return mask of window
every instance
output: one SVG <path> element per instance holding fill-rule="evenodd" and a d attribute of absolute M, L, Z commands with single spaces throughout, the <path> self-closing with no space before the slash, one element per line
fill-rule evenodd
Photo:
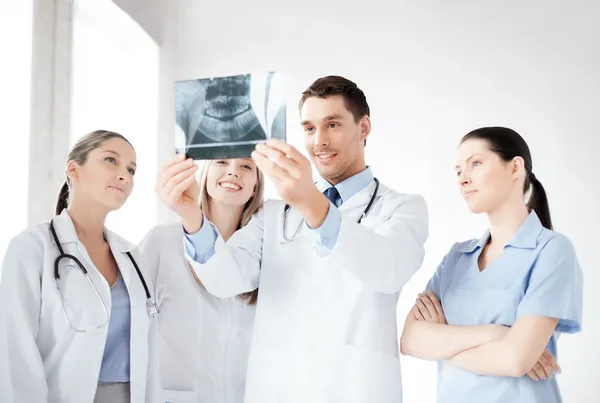
<path fill-rule="evenodd" d="M 111 213 L 107 220 L 107 227 L 133 243 L 138 243 L 146 233 L 157 221 L 157 205 L 154 186 L 157 167 L 159 83 L 159 47 L 143 29 L 114 3 L 107 0 L 75 0 L 74 5 L 73 20 L 73 55 L 71 139 L 73 144 L 83 134 L 99 129 L 111 130 L 124 135 L 136 148 L 138 169 L 135 178 L 135 184 L 133 192 L 126 204 L 119 210 Z"/>
<path fill-rule="evenodd" d="M 33 1 L 21 0 L 0 5 L 0 27 L 1 49 L 5 56 L 0 64 L 0 107 L 2 118 L 2 133 L 0 137 L 0 149 L 4 150 L 0 159 L 0 172 L 2 172 L 2 196 L 1 207 L 2 215 L 0 229 L 0 261 L 2 261 L 10 239 L 27 227 L 28 209 L 29 143 L 32 61 Z"/>

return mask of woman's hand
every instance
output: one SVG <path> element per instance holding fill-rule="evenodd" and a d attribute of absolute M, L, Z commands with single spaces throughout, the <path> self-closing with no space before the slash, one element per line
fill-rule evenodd
<path fill-rule="evenodd" d="M 447 324 L 443 309 L 441 304 L 435 295 L 432 291 L 428 291 L 424 294 L 419 294 L 415 304 L 412 310 L 415 317 L 418 320 L 443 324 Z"/>
<path fill-rule="evenodd" d="M 200 187 L 196 180 L 195 174 L 198 169 L 193 159 L 189 158 L 185 159 L 185 154 L 179 154 L 162 166 L 158 172 L 155 189 L 160 201 L 168 206 L 181 217 L 184 228 L 187 233 L 195 233 L 201 228 L 203 221 L 203 214 L 199 206 Z"/>
<path fill-rule="evenodd" d="M 532 369 L 527 374 L 531 379 L 535 381 L 546 380 L 551 378 L 554 372 L 561 373 L 561 369 L 557 362 L 555 357 L 551 353 L 550 351 L 546 349 L 538 361 Z"/>

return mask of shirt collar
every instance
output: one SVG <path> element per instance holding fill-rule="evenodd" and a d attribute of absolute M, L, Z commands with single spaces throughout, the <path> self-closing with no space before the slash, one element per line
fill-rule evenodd
<path fill-rule="evenodd" d="M 537 240 L 544 227 L 543 226 L 536 213 L 532 210 L 524 221 L 515 235 L 506 245 L 516 248 L 529 249 L 535 249 L 537 246 Z M 479 240 L 473 240 L 467 243 L 462 247 L 458 249 L 460 252 L 467 253 L 471 253 L 485 246 L 489 240 L 491 231 L 487 230 Z"/>
<path fill-rule="evenodd" d="M 68 213 L 67 209 L 63 209 L 60 215 L 54 217 L 53 222 L 59 240 L 61 244 L 74 243 L 80 243 L 72 219 Z M 113 232 L 105 228 L 103 233 L 113 252 L 123 253 L 134 250 L 137 247 Z"/>
<path fill-rule="evenodd" d="M 346 179 L 335 186 L 339 193 L 342 203 L 345 202 L 372 182 L 374 178 L 371 168 L 368 166 L 364 170 Z M 322 193 L 333 185 L 320 176 L 317 181 L 316 185 L 320 192 Z"/>

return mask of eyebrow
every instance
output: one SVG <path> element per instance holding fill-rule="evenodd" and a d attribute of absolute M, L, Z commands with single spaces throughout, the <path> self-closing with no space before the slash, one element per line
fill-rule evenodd
<path fill-rule="evenodd" d="M 343 118 L 343 116 L 338 114 L 335 114 L 327 116 L 321 120 L 325 121 L 338 120 L 342 120 Z M 310 121 L 306 120 L 301 122 L 301 126 L 304 126 L 312 124 Z"/>
<path fill-rule="evenodd" d="M 475 153 L 477 154 L 474 154 L 467 158 L 465 162 L 469 162 L 472 159 L 477 156 L 483 156 L 483 154 L 479 153 Z M 460 167 L 460 165 L 456 165 L 455 168 L 455 169 L 459 169 Z"/>
<path fill-rule="evenodd" d="M 101 152 L 106 153 L 107 153 L 115 155 L 118 157 L 122 157 L 121 156 L 118 152 L 111 150 L 104 150 Z M 137 163 L 132 161 L 129 163 L 135 167 L 137 167 Z"/>

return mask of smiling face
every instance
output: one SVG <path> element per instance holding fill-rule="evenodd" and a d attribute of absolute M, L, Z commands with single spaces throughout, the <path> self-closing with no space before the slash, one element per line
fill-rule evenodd
<path fill-rule="evenodd" d="M 69 161 L 67 165 L 67 174 L 70 178 L 72 198 L 84 199 L 88 203 L 101 206 L 108 211 L 118 210 L 125 202 L 131 193 L 133 188 L 136 168 L 136 154 L 132 146 L 126 141 L 120 138 L 112 138 L 103 142 L 97 147 L 88 152 L 84 162 L 80 164 L 73 160 Z"/>
<path fill-rule="evenodd" d="M 308 97 L 303 103 L 300 113 L 305 136 L 306 149 L 321 176 L 332 184 L 336 184 L 360 172 L 365 169 L 364 143 L 370 131 L 370 119 L 366 115 L 356 121 L 353 115 L 346 107 L 343 96 L 339 95 L 333 95 L 325 97 Z"/>
<path fill-rule="evenodd" d="M 252 159 L 246 158 L 239 159 L 230 159 L 216 160 L 212 161 L 208 167 L 205 186 L 209 197 L 214 200 L 226 204 L 244 206 L 255 193 L 258 178 L 257 175 L 257 169 Z"/>
<path fill-rule="evenodd" d="M 478 139 L 469 139 L 461 144 L 457 152 L 456 172 L 460 190 L 467 203 L 469 210 L 474 213 L 491 213 L 499 209 L 511 197 L 523 199 L 523 172 L 525 172 L 522 157 L 516 157 L 512 160 L 507 162 L 503 161 L 498 154 L 491 151 L 486 140 Z"/>

